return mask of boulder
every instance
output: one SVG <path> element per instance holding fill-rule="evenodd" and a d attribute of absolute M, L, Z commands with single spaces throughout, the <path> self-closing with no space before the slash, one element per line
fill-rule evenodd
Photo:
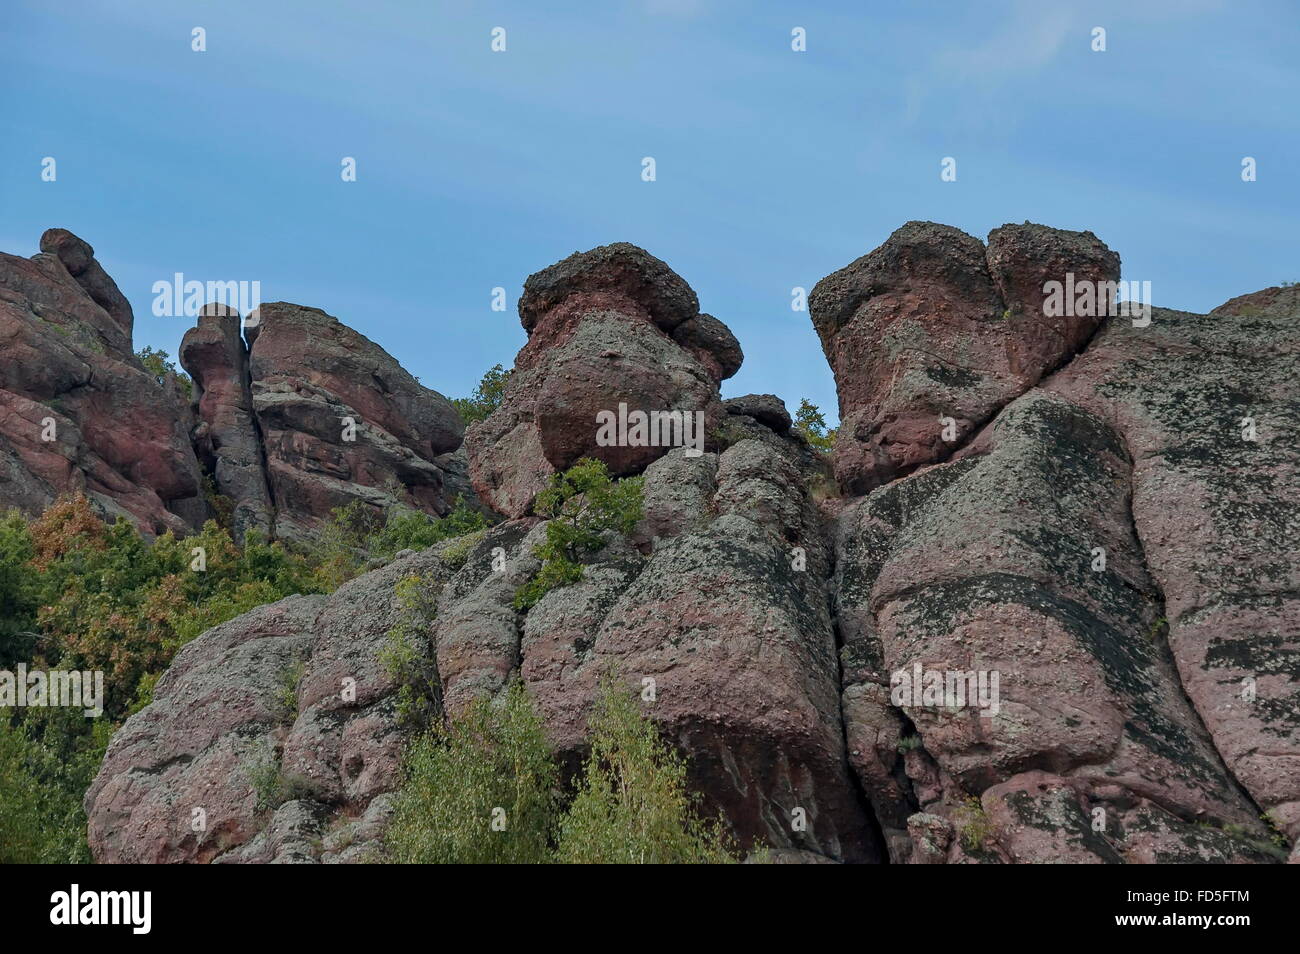
<path fill-rule="evenodd" d="M 786 434 L 792 426 L 792 419 L 783 401 L 774 394 L 751 394 L 723 401 L 727 414 L 749 416 L 779 434 Z"/>
<path fill-rule="evenodd" d="M 846 491 L 862 494 L 924 465 L 945 459 L 1004 406 L 1081 348 L 1100 322 L 1099 314 L 1054 318 L 1046 316 L 1044 285 L 1047 281 L 1116 281 L 1119 276 L 1119 258 L 1090 233 L 1066 232 L 1029 224 L 1004 226 L 991 234 L 989 246 L 954 228 L 926 222 L 908 222 L 878 248 L 816 284 L 809 298 L 812 319 L 836 378 L 841 422 L 835 452 L 835 475 Z"/>
<path fill-rule="evenodd" d="M 427 549 L 350 582 L 330 596 L 296 596 L 254 610 L 204 633 L 182 649 L 154 690 L 152 704 L 129 718 L 114 736 L 85 800 L 91 850 L 99 863 L 225 862 L 338 860 L 343 847 L 322 845 L 320 834 L 368 817 L 345 860 L 366 860 L 381 850 L 382 819 L 371 816 L 372 805 L 398 784 L 402 754 L 409 731 L 395 703 L 399 686 L 382 660 L 390 629 L 409 617 L 394 589 L 398 581 L 415 575 L 434 594 L 456 569 L 436 551 Z M 374 811 L 387 811 L 386 799 Z"/>
<path fill-rule="evenodd" d="M 501 406 L 467 435 L 471 481 L 481 500 L 512 519 L 530 513 L 533 499 L 553 472 L 565 470 L 582 457 L 598 457 L 618 476 L 637 474 L 675 445 L 712 443 L 724 416 L 718 391 L 719 382 L 738 368 L 742 356 L 733 336 L 715 317 L 700 314 L 695 293 L 665 263 L 634 246 L 622 243 L 578 253 L 528 278 L 519 303 L 520 317 L 530 338 L 516 358 Z M 640 415 L 651 416 L 648 431 L 639 435 L 626 425 Z M 615 417 L 621 430 L 601 435 L 601 415 Z"/>

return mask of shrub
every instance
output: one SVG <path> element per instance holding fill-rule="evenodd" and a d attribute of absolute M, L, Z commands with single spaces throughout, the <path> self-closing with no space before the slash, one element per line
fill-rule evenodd
<path fill-rule="evenodd" d="M 502 365 L 498 363 L 485 373 L 471 398 L 458 398 L 452 400 L 466 426 L 485 419 L 501 404 L 506 386 L 511 372 L 503 370 Z"/>
<path fill-rule="evenodd" d="M 395 588 L 399 609 L 399 620 L 388 633 L 386 645 L 380 650 L 379 661 L 387 673 L 399 686 L 396 703 L 399 720 L 403 725 L 428 726 L 441 702 L 441 688 L 435 659 L 430 651 L 430 630 L 436 616 L 437 589 L 416 574 L 411 574 L 399 581 Z"/>
<path fill-rule="evenodd" d="M 979 798 L 975 796 L 970 796 L 954 811 L 954 820 L 957 824 L 963 848 L 970 853 L 983 849 L 992 831 L 992 824 L 985 811 Z"/>
<path fill-rule="evenodd" d="M 543 863 L 550 860 L 550 838 L 556 822 L 558 771 L 541 727 L 521 684 L 513 683 L 499 705 L 481 699 L 446 728 L 439 726 L 414 741 L 407 753 L 406 779 L 396 801 L 394 816 L 386 838 L 391 859 L 402 863 Z"/>
<path fill-rule="evenodd" d="M 88 863 L 91 859 L 85 835 L 87 825 L 81 799 L 98 769 L 114 726 L 104 720 L 86 720 L 80 710 L 51 708 L 25 710 L 21 721 L 0 710 L 0 863 Z"/>
<path fill-rule="evenodd" d="M 734 861 L 733 848 L 719 823 L 702 819 L 686 784 L 686 761 L 662 740 L 654 724 L 640 713 L 636 696 L 607 679 L 589 723 L 591 749 L 576 796 L 561 823 L 557 851 L 558 860 L 568 863 L 725 863 Z"/>
<path fill-rule="evenodd" d="M 321 589 L 305 558 L 251 534 L 241 550 L 226 531 L 210 520 L 199 533 L 180 540 L 169 532 L 148 544 L 125 519 L 109 526 L 98 520 L 85 497 L 62 499 L 30 526 L 34 554 L 27 565 L 35 586 L 42 662 L 73 668 L 104 670 L 108 686 L 107 713 L 117 719 L 139 698 L 146 676 L 162 671 L 179 648 L 205 630 L 254 607 L 296 593 L 316 592 Z"/>
<path fill-rule="evenodd" d="M 359 500 L 331 511 L 331 520 L 323 528 L 316 548 L 319 562 L 318 577 L 322 588 L 333 589 L 362 572 L 368 565 L 378 562 L 389 562 L 403 549 L 422 550 L 444 541 L 486 529 L 488 522 L 484 514 L 469 507 L 462 497 L 458 497 L 453 508 L 446 516 L 438 518 L 405 506 L 394 506 L 385 514 Z"/>
<path fill-rule="evenodd" d="M 795 416 L 794 427 L 804 435 L 812 446 L 823 453 L 832 453 L 838 429 L 828 429 L 824 416 L 818 407 L 810 402 L 807 398 L 802 398 Z"/>
<path fill-rule="evenodd" d="M 537 495 L 534 507 L 536 514 L 550 518 L 545 531 L 546 539 L 534 552 L 543 562 L 537 574 L 518 591 L 514 603 L 517 609 L 528 610 L 550 590 L 578 582 L 583 576 L 581 561 L 600 551 L 607 544 L 603 534 L 609 531 L 626 534 L 632 531 L 643 515 L 642 477 L 612 481 L 604 462 L 584 457 L 564 473 L 553 475 L 547 488 Z"/>

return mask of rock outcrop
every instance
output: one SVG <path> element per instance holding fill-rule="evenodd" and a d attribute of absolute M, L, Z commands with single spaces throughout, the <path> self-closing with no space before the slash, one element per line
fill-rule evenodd
<path fill-rule="evenodd" d="M 711 443 L 724 415 L 718 391 L 719 382 L 737 371 L 743 358 L 736 339 L 718 319 L 700 313 L 696 294 L 666 264 L 635 246 L 619 243 L 576 254 L 528 278 L 518 308 L 529 339 L 517 356 L 501 407 L 466 436 L 471 479 L 480 500 L 512 519 L 530 513 L 532 501 L 551 473 L 566 469 L 583 456 L 599 458 L 617 475 L 636 474 L 666 452 L 674 439 L 653 423 L 642 440 L 600 440 L 597 414 L 663 414 L 664 428 L 700 427 L 701 443 Z"/>
<path fill-rule="evenodd" d="M 1094 307 L 1074 308 L 1074 295 L 1069 296 L 1070 317 L 1046 316 L 1044 286 L 1049 280 L 1085 287 L 1119 280 L 1119 257 L 1089 232 L 1067 232 L 1029 224 L 1004 226 L 990 234 L 988 246 L 952 227 L 913 221 L 894 232 L 883 245 L 816 284 L 809 299 L 812 318 L 836 377 L 841 423 L 835 451 L 835 473 L 846 492 L 865 493 L 918 467 L 946 458 L 1008 402 L 1078 351 L 1099 325 L 1103 311 Z"/>
<path fill-rule="evenodd" d="M 134 354 L 132 307 L 83 240 L 63 229 L 50 229 L 41 237 L 41 252 L 29 260 L 0 253 L 0 506 L 38 514 L 62 493 L 84 493 L 107 519 L 126 516 L 145 534 L 192 532 L 215 513 L 212 490 L 232 501 L 232 528 L 239 537 L 251 529 L 286 540 L 311 537 L 335 508 L 359 499 L 381 511 L 398 504 L 443 516 L 461 495 L 473 504 L 460 417 L 451 401 L 419 384 L 385 350 L 320 310 L 282 303 L 266 304 L 247 319 L 221 303 L 207 305 L 183 340 L 178 358 L 195 383 L 192 404 L 175 375 L 154 376 Z"/>
<path fill-rule="evenodd" d="M 1293 598 L 1299 566 L 1289 543 L 1300 529 L 1300 482 L 1292 449 L 1299 353 L 1294 297 L 1274 289 L 1237 299 L 1207 317 L 1154 308 L 1149 318 L 1112 317 L 1068 365 L 1004 406 L 946 462 L 923 467 L 841 508 L 837 528 L 836 605 L 843 642 L 845 719 L 851 759 L 897 861 L 1277 861 L 1279 840 L 1299 835 L 1295 766 L 1300 765 L 1300 609 Z M 936 672 L 998 672 L 1001 711 L 982 717 L 976 708 L 890 704 L 891 677 L 917 667 Z M 1086 273 L 1092 255 L 1078 263 L 1059 259 L 1051 269 Z M 948 304 L 920 301 L 917 313 L 942 313 Z M 1022 281 L 1028 300 L 1042 275 Z"/>
<path fill-rule="evenodd" d="M 264 450 L 254 413 L 246 347 L 241 334 L 241 317 L 235 309 L 214 303 L 204 307 L 196 325 L 185 334 L 178 358 L 194 382 L 196 411 L 199 423 L 193 435 L 195 447 L 220 493 L 233 502 L 232 529 L 241 538 L 250 528 L 269 536 L 274 528 L 274 511 L 267 482 Z"/>
<path fill-rule="evenodd" d="M 114 735 L 97 778 L 86 795 L 90 845 L 97 861 L 110 863 L 352 861 L 376 856 L 389 799 L 380 797 L 396 787 L 406 735 L 397 697 L 399 685 L 380 657 L 389 633 L 406 611 L 394 591 L 397 580 L 414 576 L 434 591 L 456 571 L 436 550 L 406 557 L 345 585 L 330 596 L 296 596 L 255 610 L 212 629 L 184 647 L 155 688 L 151 705 L 135 715 Z"/>
<path fill-rule="evenodd" d="M 280 538 L 309 538 L 334 509 L 359 499 L 381 510 L 400 504 L 437 515 L 447 514 L 465 488 L 453 480 L 457 465 L 449 458 L 460 446 L 464 429 L 454 405 L 439 393 L 423 387 L 381 347 L 319 309 L 279 302 L 261 305 L 247 321 L 247 393 L 239 391 L 239 401 L 249 401 L 274 516 L 274 534 Z M 231 482 L 218 479 L 218 489 L 240 505 L 257 509 L 261 506 L 257 481 L 238 467 L 230 467 Z M 248 460 L 242 410 L 234 422 L 208 421 L 214 435 L 232 428 L 239 434 L 239 460 Z M 221 381 L 231 381 L 225 350 L 216 355 L 211 371 Z M 197 351 L 198 364 L 185 366 L 198 378 L 210 375 Z"/>
<path fill-rule="evenodd" d="M 97 860 L 356 861 L 380 854 L 407 729 L 399 720 L 395 684 L 380 662 L 384 634 L 402 619 L 395 583 L 414 574 L 434 611 L 424 629 L 439 712 L 453 713 L 521 678 L 565 764 L 578 762 L 599 682 L 611 674 L 637 692 L 645 712 L 689 759 L 692 784 L 746 846 L 767 843 L 776 862 L 1113 863 L 1295 861 L 1300 829 L 1300 564 L 1293 545 L 1300 527 L 1296 442 L 1300 310 L 1293 289 L 1270 289 L 1233 300 L 1206 317 L 1154 308 L 1146 318 L 1048 315 L 1041 301 L 1046 282 L 1114 282 L 1119 259 L 1090 234 L 1005 225 L 985 245 L 948 227 L 914 223 L 813 290 L 813 316 L 838 380 L 842 418 L 834 475 L 772 394 L 720 400 L 717 383 L 739 365 L 740 348 L 667 265 L 630 245 L 609 246 L 572 257 L 528 279 L 519 313 L 529 334 L 499 410 L 469 431 L 467 469 L 481 497 L 507 519 L 479 535 L 406 556 L 326 597 L 294 597 L 209 630 L 181 652 L 146 707 L 118 732 L 86 801 Z M 192 347 L 213 351 L 201 398 L 229 410 L 248 400 L 268 451 L 274 496 L 323 468 L 339 409 L 347 407 L 428 463 L 453 439 L 416 445 L 416 432 L 348 386 L 361 378 L 333 348 L 280 374 L 328 315 L 283 305 L 263 307 L 246 393 L 235 387 L 226 331 L 200 327 Z M 578 583 L 551 590 L 524 612 L 513 599 L 537 570 L 547 523 L 530 509 L 548 475 L 587 454 L 643 479 L 644 518 L 630 535 L 608 534 Z M 710 424 L 704 450 L 599 444 L 596 412 L 629 409 L 700 411 Z M 236 413 L 205 413 L 216 458 L 247 431 Z M 260 808 L 252 776 L 266 762 L 293 791 Z M 378 452 L 368 448 L 346 465 L 360 473 Z M 194 808 L 205 809 L 206 830 L 192 828 Z"/>
<path fill-rule="evenodd" d="M 201 522 L 207 511 L 202 494 L 200 468 L 188 438 L 193 422 L 187 402 L 173 375 L 159 379 L 141 365 L 131 348 L 132 316 L 130 305 L 94 257 L 91 246 L 63 229 L 50 229 L 41 239 L 42 251 L 28 260 L 0 252 L 0 504 L 37 514 L 63 493 L 83 492 L 106 517 L 126 516 L 146 533 L 183 532 Z"/>

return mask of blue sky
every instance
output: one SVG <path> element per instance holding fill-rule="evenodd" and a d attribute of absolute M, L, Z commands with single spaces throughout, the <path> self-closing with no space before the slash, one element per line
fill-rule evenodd
<path fill-rule="evenodd" d="M 488 3 L 298 0 L 6 1 L 0 38 L 0 250 L 31 255 L 44 228 L 62 225 L 87 239 L 136 308 L 136 342 L 175 351 L 188 321 L 151 315 L 152 283 L 182 271 L 188 279 L 261 281 L 262 298 L 319 306 L 381 343 L 427 385 L 453 397 L 469 393 L 486 367 L 510 363 L 524 339 L 513 305 L 525 276 L 576 250 L 630 240 L 669 262 L 741 339 L 747 361 L 723 394 L 775 391 L 793 408 L 802 395 L 834 412 L 834 383 L 807 315 L 790 310 L 790 295 L 868 251 L 909 218 L 950 223 L 982 238 L 1001 223 L 1028 220 L 1095 232 L 1123 257 L 1125 279 L 1152 281 L 1154 304 L 1202 312 L 1235 295 L 1299 277 L 1300 147 L 1300 3 L 1184 0 L 942 3 L 769 3 L 734 0 L 609 0 L 603 3 Z M 1241 182 L 1241 157 L 1256 157 L 1259 181 Z M 490 310 L 492 287 L 506 287 L 510 311 Z M 939 180 L 942 157 L 957 158 L 957 182 Z M 341 157 L 357 158 L 357 182 L 340 180 Z M 58 160 L 57 182 L 40 181 L 42 157 Z M 1089 49 L 1094 26 L 1107 29 L 1107 52 Z M 807 30 L 807 52 L 790 50 L 791 28 Z M 507 52 L 490 51 L 490 31 L 506 28 Z M 191 28 L 206 29 L 207 52 L 191 51 Z M 642 157 L 656 158 L 657 181 L 641 181 Z"/>

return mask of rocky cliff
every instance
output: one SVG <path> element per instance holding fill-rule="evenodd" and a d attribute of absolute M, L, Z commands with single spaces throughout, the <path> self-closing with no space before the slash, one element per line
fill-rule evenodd
<path fill-rule="evenodd" d="M 82 492 L 109 518 L 126 515 L 145 535 L 195 530 L 214 513 L 214 495 L 230 499 L 236 534 L 252 529 L 283 539 L 308 539 L 335 508 L 360 499 L 380 511 L 397 503 L 441 516 L 461 494 L 472 498 L 462 454 L 463 425 L 452 403 L 422 386 L 381 347 L 320 310 L 280 302 L 263 305 L 246 318 L 222 304 L 207 304 L 183 339 L 179 360 L 193 380 L 193 398 L 184 394 L 175 375 L 156 375 L 144 367 L 132 348 L 132 307 L 83 240 L 62 229 L 50 229 L 41 237 L 41 252 L 29 260 L 0 252 L 0 504 L 37 514 L 61 493 Z"/>
<path fill-rule="evenodd" d="M 86 800 L 92 848 L 100 861 L 351 861 L 380 847 L 406 739 L 394 679 L 379 662 L 384 638 L 403 613 L 396 582 L 417 576 L 431 607 L 421 631 L 446 712 L 522 679 L 558 752 L 577 757 L 599 677 L 612 668 L 647 698 L 646 711 L 690 760 L 693 784 L 745 845 L 768 844 L 778 860 L 919 863 L 1272 862 L 1300 837 L 1300 490 L 1294 429 L 1300 400 L 1300 296 L 1285 287 L 1240 297 L 1203 316 L 1156 308 L 1140 318 L 1086 308 L 1065 316 L 1043 307 L 1047 282 L 1104 285 L 1119 278 L 1119 257 L 1093 235 L 1029 225 L 997 228 L 985 242 L 935 223 L 908 223 L 877 249 L 817 284 L 811 314 L 837 382 L 842 423 L 832 461 L 812 449 L 773 395 L 721 400 L 718 386 L 743 360 L 737 341 L 666 264 L 629 244 L 578 253 L 528 279 L 519 312 L 528 335 L 499 410 L 465 435 L 468 479 L 502 520 L 479 537 L 403 556 L 328 596 L 294 597 L 217 626 L 185 647 L 155 689 L 153 702 L 118 731 Z M 235 502 L 241 525 L 307 533 L 327 502 L 405 499 L 436 513 L 445 503 L 459 433 L 439 399 L 410 382 L 379 349 L 319 311 L 264 305 L 248 350 L 226 316 L 205 315 L 181 354 L 198 385 L 194 457 L 187 457 L 185 405 L 176 403 L 173 451 L 192 475 L 206 467 Z M 86 325 L 106 349 L 123 334 L 103 272 L 48 251 L 31 262 L 5 257 L 5 312 L 14 348 L 68 352 L 66 379 L 28 380 L 6 362 L 5 393 L 34 404 L 90 386 L 83 353 L 41 324 Z M 536 570 L 546 523 L 532 507 L 548 476 L 586 455 L 602 459 L 614 474 L 643 476 L 644 516 L 631 534 L 613 534 L 577 581 L 517 610 L 514 595 Z M 191 486 L 112 459 L 107 441 L 83 450 L 85 486 L 123 507 L 138 498 L 175 517 Z M 618 407 L 700 415 L 700 443 L 602 442 L 596 421 Z M 982 704 L 898 691 L 908 678 L 958 672 L 997 678 Z M 294 795 L 266 817 L 241 767 L 269 758 L 297 783 Z M 13 412 L 0 430 L 29 474 L 54 471 L 16 438 Z M 336 436 L 340 415 L 366 422 L 367 437 L 346 448 Z M 92 449 L 103 472 L 135 476 L 122 490 L 93 481 Z M 57 486 L 10 479 L 15 502 Z"/>

